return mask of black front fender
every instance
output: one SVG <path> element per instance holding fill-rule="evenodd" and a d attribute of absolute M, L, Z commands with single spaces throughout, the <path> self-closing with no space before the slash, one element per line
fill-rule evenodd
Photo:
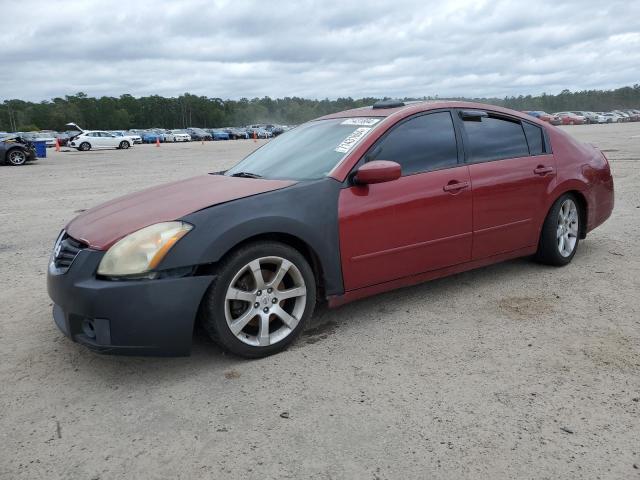
<path fill-rule="evenodd" d="M 237 245 L 257 235 L 282 234 L 292 236 L 307 245 L 318 257 L 324 276 L 324 287 L 327 295 L 343 294 L 343 286 L 339 247 L 338 218 L 338 201 L 341 184 L 330 178 L 298 183 L 290 187 L 236 200 L 195 212 L 182 218 L 196 227 L 172 249 L 163 262 L 161 268 L 169 268 L 216 263 Z"/>

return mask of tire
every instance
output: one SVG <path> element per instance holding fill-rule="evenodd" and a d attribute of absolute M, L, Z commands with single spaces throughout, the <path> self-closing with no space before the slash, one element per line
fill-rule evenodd
<path fill-rule="evenodd" d="M 571 262 L 578 248 L 582 223 L 584 217 L 580 203 L 573 194 L 564 194 L 555 201 L 548 214 L 543 225 L 535 260 L 548 265 L 563 266 Z"/>
<path fill-rule="evenodd" d="M 284 244 L 270 241 L 249 244 L 228 255 L 220 264 L 217 276 L 205 295 L 201 308 L 202 324 L 214 342 L 227 351 L 246 358 L 260 358 L 280 352 L 289 346 L 298 336 L 313 313 L 316 301 L 316 284 L 314 274 L 309 264 L 300 252 Z M 284 300 L 277 293 L 287 290 L 289 297 Z M 260 271 L 260 277 L 251 271 Z M 236 330 L 232 332 L 232 323 Z"/>
<path fill-rule="evenodd" d="M 24 165 L 27 161 L 27 157 L 26 153 L 18 148 L 15 148 L 8 151 L 5 158 L 5 164 L 12 166 L 20 166 Z"/>
<path fill-rule="evenodd" d="M 122 149 L 126 149 L 130 148 L 130 145 L 128 141 L 122 141 L 121 143 L 120 141 L 119 148 Z"/>
<path fill-rule="evenodd" d="M 90 143 L 86 142 L 83 142 L 79 145 L 78 150 L 81 151 L 88 151 L 92 148 L 91 147 Z"/>

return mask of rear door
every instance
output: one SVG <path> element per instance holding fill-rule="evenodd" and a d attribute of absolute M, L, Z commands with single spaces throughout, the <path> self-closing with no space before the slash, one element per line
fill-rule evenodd
<path fill-rule="evenodd" d="M 345 290 L 352 290 L 385 282 L 468 261 L 471 257 L 472 201 L 468 168 L 458 156 L 458 143 L 450 111 L 439 111 L 412 117 L 399 123 L 376 142 L 362 161 L 389 160 L 399 163 L 402 168 L 402 177 L 394 181 L 364 186 L 353 185 L 342 190 L 339 201 L 340 249 Z"/>
<path fill-rule="evenodd" d="M 539 126 L 516 118 L 488 112 L 464 110 L 459 112 L 458 118 L 462 125 L 466 163 L 468 164 L 473 192 L 473 243 L 472 256 L 474 260 L 537 245 L 541 225 L 546 215 L 546 200 L 555 180 L 555 161 L 543 131 Z"/>

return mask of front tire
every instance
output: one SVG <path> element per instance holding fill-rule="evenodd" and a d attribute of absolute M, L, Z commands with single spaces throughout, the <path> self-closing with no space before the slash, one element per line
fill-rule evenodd
<path fill-rule="evenodd" d="M 226 351 L 248 358 L 259 358 L 282 351 L 296 339 L 313 313 L 316 301 L 316 281 L 310 265 L 299 251 L 287 245 L 275 242 L 260 242 L 247 245 L 230 254 L 219 266 L 218 275 L 210 287 L 203 301 L 201 313 L 204 327 L 212 339 Z"/>
<path fill-rule="evenodd" d="M 91 145 L 87 142 L 83 142 L 79 145 L 78 150 L 81 151 L 88 151 L 91 149 Z"/>
<path fill-rule="evenodd" d="M 554 202 L 543 225 L 536 255 L 538 261 L 545 264 L 557 266 L 564 266 L 571 262 L 577 250 L 580 237 L 582 214 L 579 203 L 573 194 L 564 194 Z"/>
<path fill-rule="evenodd" d="M 11 166 L 20 166 L 25 164 L 27 160 L 27 156 L 25 152 L 21 150 L 17 149 L 12 149 L 7 153 L 6 158 L 6 163 Z"/>
<path fill-rule="evenodd" d="M 122 141 L 119 146 L 120 149 L 126 149 L 130 148 L 130 146 L 129 142 L 125 141 Z"/>

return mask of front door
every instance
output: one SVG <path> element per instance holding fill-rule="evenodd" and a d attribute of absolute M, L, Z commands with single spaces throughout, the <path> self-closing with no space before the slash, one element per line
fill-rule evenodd
<path fill-rule="evenodd" d="M 471 257 L 472 239 L 472 195 L 468 166 L 459 164 L 457 142 L 450 111 L 440 111 L 412 117 L 396 125 L 377 142 L 366 156 L 367 161 L 384 159 L 398 162 L 402 168 L 402 177 L 394 181 L 373 185 L 351 186 L 342 190 L 339 203 L 340 248 L 345 292 L 469 261 Z"/>

